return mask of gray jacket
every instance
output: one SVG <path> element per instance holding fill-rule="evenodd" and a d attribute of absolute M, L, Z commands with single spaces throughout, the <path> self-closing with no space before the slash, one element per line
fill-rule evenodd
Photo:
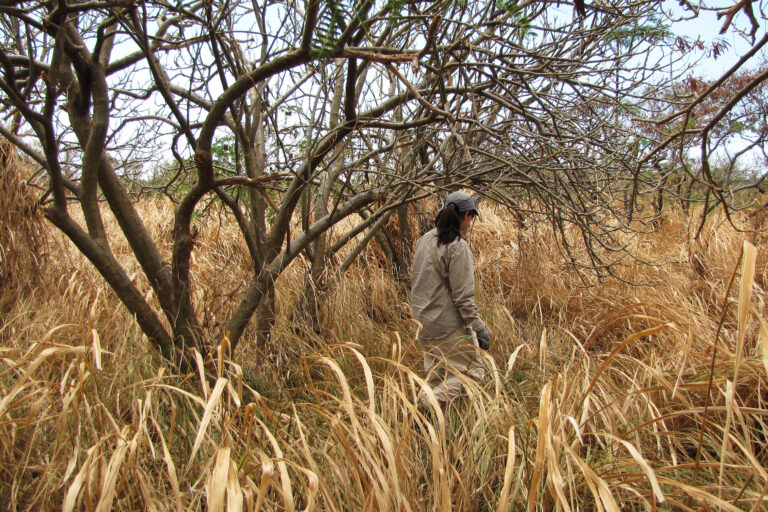
<path fill-rule="evenodd" d="M 417 243 L 414 255 L 411 294 L 411 305 L 414 318 L 422 324 L 421 339 L 439 339 L 447 337 L 461 327 L 466 326 L 477 332 L 486 328 L 475 303 L 474 261 L 469 245 L 464 239 L 458 238 L 448 245 L 438 245 L 437 230 L 433 229 L 421 237 Z"/>

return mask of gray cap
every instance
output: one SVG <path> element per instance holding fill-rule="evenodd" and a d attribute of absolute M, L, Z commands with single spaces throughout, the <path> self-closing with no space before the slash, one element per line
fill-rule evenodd
<path fill-rule="evenodd" d="M 456 191 L 448 195 L 446 199 L 446 205 L 450 204 L 454 204 L 458 212 L 464 212 L 468 211 L 473 213 L 473 215 L 478 216 L 477 203 L 470 195 L 460 191 Z"/>

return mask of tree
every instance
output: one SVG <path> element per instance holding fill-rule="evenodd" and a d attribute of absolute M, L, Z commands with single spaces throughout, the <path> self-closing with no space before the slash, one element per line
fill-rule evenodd
<path fill-rule="evenodd" d="M 709 214 L 721 205 L 729 220 L 731 211 L 753 205 L 753 201 L 744 199 L 745 193 L 759 189 L 766 177 L 766 111 L 765 82 L 768 77 L 768 68 L 760 52 L 768 42 L 768 34 L 757 40 L 759 20 L 767 19 L 762 9 L 756 14 L 751 2 L 737 2 L 727 9 L 703 4 L 695 7 L 685 2 L 680 5 L 687 9 L 690 17 L 698 17 L 701 12 L 716 10 L 718 19 L 724 19 L 720 34 L 732 30 L 751 45 L 717 80 L 706 80 L 692 72 L 655 95 L 646 94 L 647 99 L 636 104 L 632 125 L 640 131 L 643 150 L 635 166 L 635 175 L 639 177 L 641 168 L 649 166 L 655 170 L 645 182 L 646 186 L 651 185 L 657 197 L 657 209 L 661 208 L 664 195 L 676 197 L 687 210 L 693 201 L 703 203 L 701 219 L 695 238 L 699 236 Z M 715 39 L 708 48 L 702 40 L 692 41 L 677 36 L 675 43 L 682 52 L 702 51 L 714 60 L 728 49 L 728 43 Z M 744 165 L 751 166 L 752 170 L 738 172 Z M 744 16 L 739 24 L 739 14 Z"/>
<path fill-rule="evenodd" d="M 673 188 L 667 187 L 664 182 L 657 185 L 658 198 L 664 193 L 678 198 L 686 210 L 692 202 L 707 202 L 710 195 L 715 194 L 716 199 L 705 208 L 704 217 L 723 202 L 726 210 L 743 208 L 753 203 L 740 198 L 750 189 L 759 189 L 766 176 L 764 172 L 757 171 L 767 163 L 765 149 L 768 122 L 765 83 L 766 64 L 762 62 L 755 70 L 742 70 L 729 75 L 722 80 L 713 81 L 691 76 L 674 85 L 668 93 L 668 101 L 653 106 L 653 117 L 638 120 L 635 124 L 653 144 L 645 144 L 659 165 L 667 168 L 661 179 L 673 177 Z M 753 171 L 746 170 L 742 164 L 753 167 Z M 702 138 L 706 141 L 702 154 Z"/>
<path fill-rule="evenodd" d="M 204 0 L 127 2 L 123 0 L 38 2 L 9 0 L 1 3 L 0 100 L 4 117 L 0 132 L 46 172 L 40 199 L 48 219 L 86 255 L 164 356 L 182 366 L 190 347 L 201 349 L 225 335 L 236 346 L 255 314 L 268 329 L 275 279 L 303 252 L 313 264 L 307 279 L 309 291 L 320 279 L 330 257 L 352 242 L 343 270 L 395 211 L 434 192 L 465 186 L 514 210 L 524 221 L 534 212 L 554 223 L 570 262 L 588 265 L 602 275 L 611 271 L 600 250 L 623 251 L 613 236 L 619 222 L 632 214 L 614 209 L 613 197 L 637 171 L 631 150 L 635 141 L 619 114 L 627 98 L 641 98 L 648 83 L 661 87 L 676 75 L 658 72 L 676 61 L 645 58 L 652 47 L 675 47 L 657 16 L 659 1 L 578 4 L 583 16 L 560 8 L 561 2 L 436 1 L 424 2 L 343 1 L 271 2 L 228 0 L 217 4 Z M 251 281 L 232 306 L 229 318 L 216 331 L 202 328 L 190 290 L 195 244 L 194 216 L 212 202 L 222 203 L 238 226 L 252 263 Z M 152 184 L 175 199 L 170 261 L 163 258 L 133 204 L 135 170 L 169 150 L 176 163 Z M 155 309 L 113 256 L 101 216 L 107 207 L 115 216 L 159 304 Z M 564 232 L 570 223 L 580 229 L 585 247 L 570 247 Z M 358 219 L 332 242 L 326 233 L 342 219 Z M 69 214 L 74 203 L 83 210 L 83 226 Z M 301 231 L 291 233 L 291 220 L 301 216 Z"/>

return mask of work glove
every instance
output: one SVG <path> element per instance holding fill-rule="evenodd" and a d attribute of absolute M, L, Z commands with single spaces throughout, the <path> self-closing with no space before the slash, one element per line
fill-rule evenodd
<path fill-rule="evenodd" d="M 484 328 L 479 331 L 476 331 L 479 349 L 480 348 L 487 351 L 490 348 L 491 338 L 487 328 Z"/>

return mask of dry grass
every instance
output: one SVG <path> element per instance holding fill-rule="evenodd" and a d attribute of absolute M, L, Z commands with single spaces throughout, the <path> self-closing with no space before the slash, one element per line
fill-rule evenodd
<path fill-rule="evenodd" d="M 40 267 L 45 263 L 47 246 L 46 241 L 46 227 L 39 210 L 35 207 L 35 195 L 27 188 L 19 171 L 18 158 L 8 142 L 0 138 L 0 195 L 2 199 L 0 211 L 0 288 L 3 292 L 0 296 L 0 317 L 19 294 L 30 291 L 33 285 L 40 284 Z"/>
<path fill-rule="evenodd" d="M 331 288 L 320 315 L 326 334 L 321 338 L 304 326 L 291 324 L 290 311 L 302 284 L 303 262 L 296 263 L 278 280 L 277 321 L 268 347 L 244 340 L 231 358 L 226 344 L 197 358 L 200 369 L 209 357 L 218 369 L 218 379 L 210 383 L 200 371 L 185 376 L 169 374 L 120 304 L 85 260 L 56 235 L 48 234 L 45 249 L 56 253 L 38 270 L 46 287 L 14 290 L 0 326 L 0 492 L 7 510 L 387 510 L 702 510 L 758 510 L 764 508 L 768 489 L 767 406 L 768 326 L 765 322 L 766 259 L 744 245 L 744 235 L 715 220 L 698 243 L 689 241 L 687 219 L 672 211 L 658 232 L 637 237 L 632 243 L 640 255 L 665 264 L 650 267 L 628 261 L 621 275 L 651 284 L 639 288 L 615 280 L 589 288 L 563 262 L 549 231 L 541 226 L 520 231 L 501 214 L 488 211 L 471 235 L 478 269 L 479 305 L 496 340 L 487 360 L 496 370 L 483 388 L 471 387 L 468 396 L 447 411 L 419 411 L 413 404 L 422 385 L 405 287 L 378 264 L 373 251 Z M 206 326 L 213 331 L 225 320 L 248 269 L 247 254 L 232 225 L 203 224 L 195 257 L 197 297 Z M 140 204 L 150 229 L 159 237 L 170 229 L 167 203 Z M 125 244 L 116 241 L 114 250 L 131 274 L 137 270 Z M 22 260 L 28 247 L 16 244 L 11 251 Z"/>

